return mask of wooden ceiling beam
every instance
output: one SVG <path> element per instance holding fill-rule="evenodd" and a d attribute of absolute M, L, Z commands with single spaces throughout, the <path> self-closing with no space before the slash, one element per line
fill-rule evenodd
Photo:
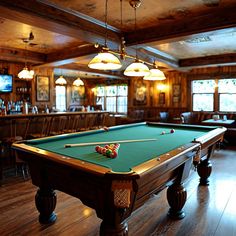
<path fill-rule="evenodd" d="M 185 21 L 181 20 L 170 21 L 169 23 L 165 23 L 159 24 L 153 27 L 137 30 L 136 33 L 132 32 L 125 33 L 125 40 L 127 46 L 134 45 L 138 42 L 138 44 L 144 44 L 153 43 L 151 44 L 160 43 L 165 43 L 173 41 L 179 41 L 187 38 L 186 36 L 196 35 L 202 33 L 211 32 L 217 30 L 221 30 L 229 28 L 236 27 L 236 7 L 221 9 L 205 15 L 188 18 Z"/>
<path fill-rule="evenodd" d="M 178 60 L 177 60 L 169 55 L 160 51 L 157 49 L 147 46 L 141 46 L 139 50 L 153 57 L 153 60 L 155 60 L 155 62 L 161 62 L 165 64 L 167 68 L 171 69 L 175 69 L 179 68 L 179 65 Z"/>
<path fill-rule="evenodd" d="M 40 63 L 44 63 L 46 58 L 46 55 L 42 53 L 34 52 L 21 49 L 11 48 L 0 48 L 0 60 L 11 61 L 17 62 L 21 62 L 25 63 L 26 62 L 35 64 Z"/>
<path fill-rule="evenodd" d="M 60 8 L 59 6 L 42 0 L 34 1 L 36 0 L 20 0 L 16 1 L 2 0 L 0 2 L 0 16 L 9 19 L 44 29 L 49 31 L 68 36 L 81 39 L 85 42 L 96 43 L 103 45 L 106 32 L 105 23 L 85 15 L 81 13 L 70 10 Z M 47 57 L 46 65 L 44 62 L 42 65 L 53 66 L 57 66 L 70 63 L 76 61 L 80 55 L 76 56 L 73 51 L 69 49 L 65 56 L 59 55 L 61 52 L 49 54 Z M 121 39 L 121 32 L 117 29 L 108 25 L 107 34 L 108 39 L 107 44 L 111 49 L 115 49 L 119 48 Z M 127 48 L 127 53 L 135 56 L 135 50 L 131 48 Z M 87 55 L 93 54 L 97 50 L 93 49 L 87 51 Z M 76 48 L 76 53 L 80 54 L 80 50 L 82 55 L 84 53 L 83 49 L 78 50 Z M 139 58 L 142 60 L 146 60 L 147 55 L 142 55 L 144 56 Z M 55 58 L 58 54 L 59 58 Z M 151 62 L 148 58 L 147 62 Z"/>
<path fill-rule="evenodd" d="M 90 68 L 86 66 L 82 66 L 77 63 L 72 63 L 67 65 L 61 66 L 58 68 L 64 69 L 75 70 L 87 73 L 91 75 L 93 75 L 100 76 L 101 78 L 118 79 L 126 79 L 126 80 L 130 77 L 126 77 L 123 73 L 122 71 L 107 71 L 91 69 Z"/>
<path fill-rule="evenodd" d="M 180 68 L 183 67 L 187 67 L 191 68 L 196 67 L 200 67 L 224 65 L 236 65 L 236 53 L 230 53 L 228 54 L 220 55 L 208 56 L 195 58 L 187 59 L 183 59 L 179 60 L 179 64 Z"/>
<path fill-rule="evenodd" d="M 49 66 L 54 67 L 55 67 L 71 63 L 78 62 L 81 57 L 95 54 L 99 52 L 100 48 L 95 48 L 94 45 L 82 45 L 78 47 L 67 48 L 62 50 L 48 54 L 44 63 L 39 65 L 39 67 Z"/>
<path fill-rule="evenodd" d="M 45 1 L 25 0 L 10 1 L 8 0 L 0 0 L 0 16 L 9 19 L 13 20 L 27 24 L 60 34 L 61 34 L 76 38 L 80 38 L 86 42 L 104 44 L 104 39 L 106 32 L 105 23 L 83 14 L 75 11 L 63 9 L 56 5 Z M 107 30 L 108 42 L 109 47 L 117 46 L 121 38 L 119 30 L 113 27 L 108 26 Z"/>

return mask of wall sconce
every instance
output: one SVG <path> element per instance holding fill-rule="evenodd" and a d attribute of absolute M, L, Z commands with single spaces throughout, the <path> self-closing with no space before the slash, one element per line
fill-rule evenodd
<path fill-rule="evenodd" d="M 161 93 L 163 91 L 166 89 L 166 85 L 162 84 L 158 84 L 157 87 L 158 91 L 159 89 Z"/>
<path fill-rule="evenodd" d="M 67 84 L 67 82 L 62 75 L 55 81 L 55 83 L 56 85 L 63 86 Z"/>
<path fill-rule="evenodd" d="M 77 79 L 73 81 L 73 86 L 79 87 L 80 86 L 84 86 L 84 82 L 79 78 L 77 78 Z"/>

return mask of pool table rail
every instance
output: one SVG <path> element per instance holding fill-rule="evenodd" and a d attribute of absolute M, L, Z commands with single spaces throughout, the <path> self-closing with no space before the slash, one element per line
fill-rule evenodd
<path fill-rule="evenodd" d="M 194 139 L 193 142 L 197 142 L 201 144 L 201 148 L 204 149 L 213 144 L 213 143 L 222 142 L 224 137 L 224 133 L 225 133 L 227 129 L 224 127 L 219 127 L 214 129 L 209 131 L 209 132 L 202 136 Z"/>
<path fill-rule="evenodd" d="M 133 171 L 139 175 L 146 174 L 147 171 L 152 171 L 153 168 L 160 167 L 163 165 L 167 165 L 168 162 L 172 161 L 180 156 L 192 151 L 197 150 L 200 148 L 200 144 L 196 143 L 189 143 L 176 148 L 178 149 L 171 150 L 168 152 L 156 157 L 137 166 L 132 168 Z"/>
<path fill-rule="evenodd" d="M 48 151 L 35 147 L 27 145 L 23 142 L 14 143 L 14 149 L 17 150 L 16 155 L 21 159 L 27 162 L 31 159 L 33 159 L 39 157 L 45 158 L 47 160 L 54 161 L 57 163 L 69 166 L 71 166 L 76 169 L 81 169 L 79 170 L 87 171 L 92 174 L 101 175 L 103 175 L 108 172 L 109 172 L 113 171 L 109 168 L 97 165 L 96 165 L 92 163 L 77 159 L 66 156 L 64 156 Z M 132 171 L 130 171 L 128 174 L 132 173 Z"/>

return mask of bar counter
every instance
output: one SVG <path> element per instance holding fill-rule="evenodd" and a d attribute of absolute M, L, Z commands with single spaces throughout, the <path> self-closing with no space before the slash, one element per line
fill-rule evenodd
<path fill-rule="evenodd" d="M 62 133 L 66 132 L 66 130 L 70 131 L 83 130 L 87 130 L 91 128 L 103 126 L 106 118 L 109 116 L 109 112 L 103 111 L 91 111 L 89 112 L 68 112 L 46 113 L 41 113 L 35 114 L 31 113 L 27 114 L 15 114 L 0 116 L 0 139 L 2 142 L 4 138 L 9 137 L 13 137 L 20 136 L 24 139 L 26 139 L 27 135 L 37 133 L 42 133 L 42 136 L 47 136 L 51 134 Z M 44 126 L 47 125 L 47 127 Z"/>

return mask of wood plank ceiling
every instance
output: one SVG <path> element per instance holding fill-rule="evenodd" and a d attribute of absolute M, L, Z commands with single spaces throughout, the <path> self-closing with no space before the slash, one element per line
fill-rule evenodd
<path fill-rule="evenodd" d="M 137 26 L 135 31 L 134 24 L 134 10 L 130 5 L 128 0 L 112 1 L 108 0 L 108 46 L 114 50 L 119 50 L 121 38 L 124 37 L 127 53 L 134 55 L 136 46 L 140 58 L 150 62 L 156 61 L 163 70 L 176 70 L 183 71 L 198 67 L 236 65 L 236 0 L 230 0 L 146 0 L 141 1 L 141 5 L 137 10 Z M 103 45 L 106 32 L 106 28 L 104 23 L 105 1 L 97 0 L 89 0 L 85 1 L 77 0 L 26 0 L 20 0 L 14 1 L 0 0 L 0 60 L 24 62 L 26 59 L 33 66 L 48 66 L 80 71 L 86 76 L 105 75 L 119 78 L 125 68 L 132 61 L 128 60 L 123 61 L 123 66 L 120 71 L 106 72 L 95 71 L 88 68 L 87 64 L 99 49 L 93 46 L 97 43 Z M 35 37 L 31 40 L 27 40 L 31 31 Z M 29 42 L 24 44 L 24 40 Z"/>

